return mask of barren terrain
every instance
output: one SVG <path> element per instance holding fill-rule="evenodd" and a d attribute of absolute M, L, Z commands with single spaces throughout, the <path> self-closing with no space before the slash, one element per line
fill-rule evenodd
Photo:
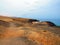
<path fill-rule="evenodd" d="M 18 18 L 8 17 L 0 16 L 0 45 L 60 45 L 60 27 L 54 26 L 49 26 L 48 24 L 44 24 L 46 25 L 40 23 L 38 20 L 32 19 L 22 18 Z M 37 23 L 31 23 L 33 22 L 39 22 Z"/>

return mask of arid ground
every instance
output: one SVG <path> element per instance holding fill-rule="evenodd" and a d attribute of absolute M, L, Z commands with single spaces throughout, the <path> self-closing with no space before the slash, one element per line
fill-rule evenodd
<path fill-rule="evenodd" d="M 50 25 L 50 22 L 49 24 L 45 22 L 44 23 L 40 23 L 39 21 L 34 19 L 20 18 L 8 17 L 0 16 L 0 45 L 60 45 L 60 27 L 58 27 L 54 25 Z"/>

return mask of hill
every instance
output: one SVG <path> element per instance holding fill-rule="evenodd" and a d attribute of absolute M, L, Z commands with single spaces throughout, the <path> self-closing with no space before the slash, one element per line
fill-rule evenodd
<path fill-rule="evenodd" d="M 53 25 L 52 26 L 52 22 L 43 21 L 45 22 L 39 22 L 39 20 L 34 19 L 22 18 L 18 18 L 10 17 L 0 16 L 0 45 L 60 45 L 60 27 L 56 27 L 55 24 Z"/>

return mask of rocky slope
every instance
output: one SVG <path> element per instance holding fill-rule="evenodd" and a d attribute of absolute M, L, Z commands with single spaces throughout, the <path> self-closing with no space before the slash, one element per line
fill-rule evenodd
<path fill-rule="evenodd" d="M 60 45 L 60 27 L 56 27 L 56 25 L 51 22 L 46 22 L 48 21 L 44 22 L 39 22 L 38 20 L 34 19 L 21 18 L 17 18 L 9 17 L 0 16 L 0 45 Z"/>

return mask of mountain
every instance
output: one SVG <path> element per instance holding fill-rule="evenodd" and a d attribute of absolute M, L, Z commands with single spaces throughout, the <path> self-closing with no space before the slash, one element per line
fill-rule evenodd
<path fill-rule="evenodd" d="M 0 16 L 0 45 L 60 45 L 60 27 L 58 27 L 52 22 L 48 21 L 40 22 L 39 20 L 35 19 L 22 18 L 14 17 L 10 17 Z"/>

